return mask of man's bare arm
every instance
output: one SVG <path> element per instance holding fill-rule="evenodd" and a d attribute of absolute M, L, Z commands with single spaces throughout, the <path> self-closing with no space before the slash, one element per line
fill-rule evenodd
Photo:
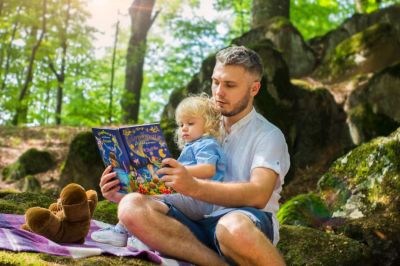
<path fill-rule="evenodd" d="M 211 203 L 228 207 L 248 206 L 250 207 L 261 208 L 265 207 L 271 196 L 279 175 L 272 170 L 267 168 L 257 168 L 253 169 L 249 182 L 233 183 L 219 182 L 215 182 L 207 180 L 202 180 L 194 178 L 189 173 L 180 163 L 173 159 L 166 159 L 164 163 L 169 164 L 171 168 L 163 168 L 159 170 L 159 173 L 165 174 L 162 179 L 166 182 L 166 184 L 173 187 L 178 192 L 197 199 Z"/>

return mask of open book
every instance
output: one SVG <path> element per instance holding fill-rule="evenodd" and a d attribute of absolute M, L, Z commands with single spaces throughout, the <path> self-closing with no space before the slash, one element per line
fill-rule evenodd
<path fill-rule="evenodd" d="M 161 167 L 161 161 L 165 158 L 171 157 L 169 152 L 159 123 L 152 124 L 139 125 L 117 128 L 92 128 L 99 150 L 101 156 L 106 167 L 112 165 L 113 169 L 120 181 L 120 192 L 127 193 L 135 191 L 144 194 L 154 195 L 157 194 L 169 194 L 174 192 L 161 181 L 155 172 Z"/>

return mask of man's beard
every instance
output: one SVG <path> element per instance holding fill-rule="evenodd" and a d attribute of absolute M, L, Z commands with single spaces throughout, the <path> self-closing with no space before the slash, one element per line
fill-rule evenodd
<path fill-rule="evenodd" d="M 221 113 L 223 116 L 230 117 L 234 116 L 240 113 L 247 108 L 248 105 L 250 100 L 250 89 L 238 103 L 234 105 L 232 110 L 228 112 L 221 109 Z"/>

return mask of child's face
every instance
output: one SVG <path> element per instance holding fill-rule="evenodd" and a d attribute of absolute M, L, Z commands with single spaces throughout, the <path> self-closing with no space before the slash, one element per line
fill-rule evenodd
<path fill-rule="evenodd" d="M 205 121 L 203 118 L 199 117 L 182 117 L 178 123 L 179 129 L 179 133 L 181 137 L 185 143 L 191 142 L 198 139 L 203 136 L 204 132 L 204 129 Z"/>

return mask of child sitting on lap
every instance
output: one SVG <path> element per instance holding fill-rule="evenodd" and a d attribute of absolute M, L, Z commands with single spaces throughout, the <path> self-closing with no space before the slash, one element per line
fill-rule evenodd
<path fill-rule="evenodd" d="M 189 173 L 197 178 L 208 179 L 219 182 L 223 180 L 226 159 L 221 146 L 218 141 L 220 132 L 220 114 L 213 102 L 206 94 L 198 96 L 191 96 L 184 99 L 178 106 L 175 113 L 175 116 L 178 127 L 176 131 L 177 142 L 182 151 L 178 159 L 179 162 L 184 165 Z M 214 205 L 191 198 L 178 193 L 165 195 L 158 195 L 157 198 L 162 198 L 164 202 L 172 205 L 191 219 L 195 220 L 199 220 L 213 211 Z M 117 246 L 132 246 L 138 249 L 148 249 L 148 247 L 138 239 L 134 237 L 130 237 L 124 226 L 120 222 L 116 225 L 92 233 L 91 238 L 98 242 L 106 243 Z"/>

